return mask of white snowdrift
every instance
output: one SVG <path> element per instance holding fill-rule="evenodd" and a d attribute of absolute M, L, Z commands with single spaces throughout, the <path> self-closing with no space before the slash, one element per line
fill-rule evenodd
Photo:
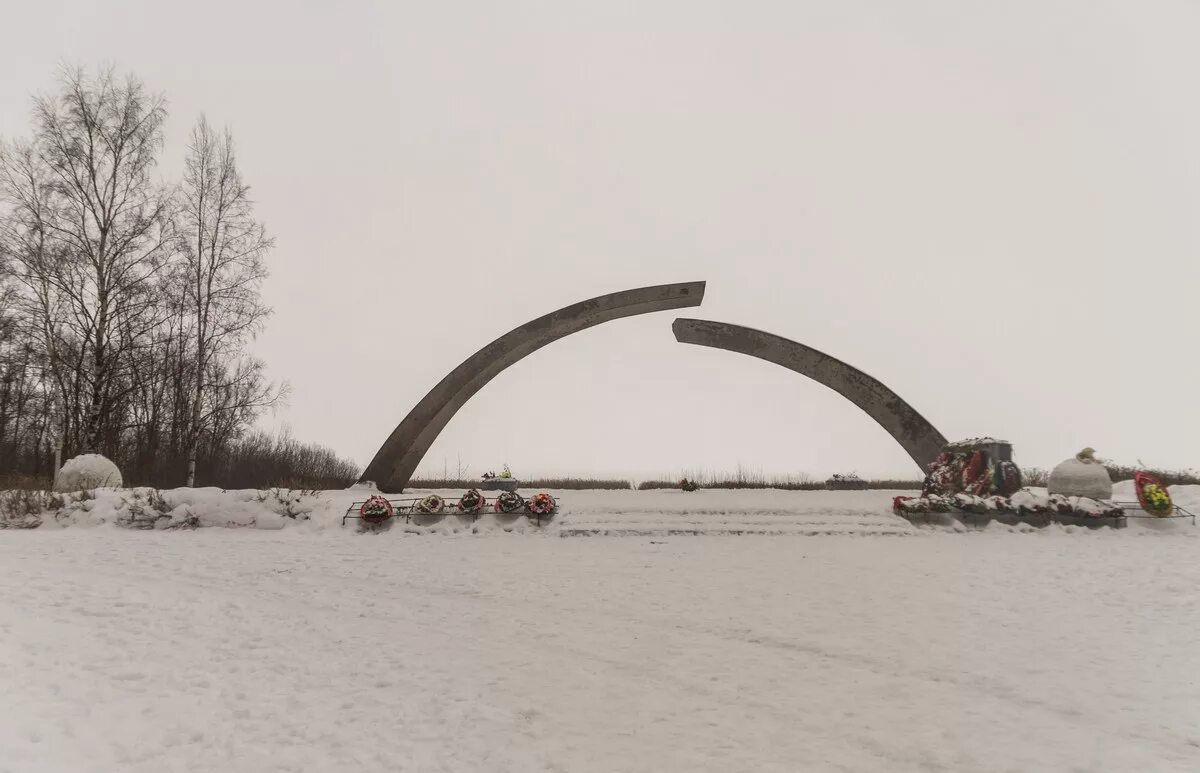
<path fill-rule="evenodd" d="M 73 771 L 256 773 L 263 771 L 726 772 L 733 771 L 1056 771 L 1194 773 L 1200 749 L 1200 604 L 1200 541 L 1135 531 L 923 533 L 921 537 L 535 539 L 391 539 L 289 529 L 259 533 L 212 529 L 181 533 L 69 529 L 0 533 L 0 770 L 10 773 Z M 825 492 L 754 496 L 564 492 L 564 501 L 596 518 L 667 510 L 680 517 L 734 517 L 733 502 L 760 519 L 780 517 L 779 502 L 795 502 L 788 517 L 858 518 Z"/>

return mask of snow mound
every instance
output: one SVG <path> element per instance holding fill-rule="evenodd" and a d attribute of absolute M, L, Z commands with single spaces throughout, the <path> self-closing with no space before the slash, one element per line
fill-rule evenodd
<path fill-rule="evenodd" d="M 99 488 L 121 488 L 123 481 L 122 476 L 117 466 L 110 460 L 99 454 L 85 454 L 74 457 L 66 462 L 56 476 L 54 486 L 54 491 L 64 493 L 89 490 Z"/>
<path fill-rule="evenodd" d="M 1085 497 L 1092 499 L 1105 500 L 1112 500 L 1113 485 L 1108 472 L 1103 465 L 1097 462 L 1085 462 L 1074 457 L 1057 465 L 1050 473 L 1047 488 L 1050 494 Z"/>

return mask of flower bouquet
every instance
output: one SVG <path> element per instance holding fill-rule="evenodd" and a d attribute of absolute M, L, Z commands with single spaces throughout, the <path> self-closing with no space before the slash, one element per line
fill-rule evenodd
<path fill-rule="evenodd" d="M 486 498 L 476 489 L 472 488 L 462 496 L 456 506 L 458 513 L 474 515 L 480 513 L 486 504 Z"/>

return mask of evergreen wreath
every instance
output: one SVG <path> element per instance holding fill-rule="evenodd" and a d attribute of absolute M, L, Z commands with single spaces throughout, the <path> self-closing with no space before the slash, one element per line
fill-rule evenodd
<path fill-rule="evenodd" d="M 462 514 L 477 514 L 482 511 L 486 504 L 486 498 L 476 489 L 472 488 L 461 497 L 456 506 L 457 511 Z"/>
<path fill-rule="evenodd" d="M 524 506 L 525 500 L 518 493 L 511 491 L 505 491 L 500 493 L 496 499 L 494 506 L 494 512 L 509 514 L 519 511 Z"/>
<path fill-rule="evenodd" d="M 444 500 L 439 496 L 435 494 L 430 494 L 420 500 L 415 506 L 415 511 L 420 513 L 429 514 L 434 514 L 443 512 L 445 505 Z"/>

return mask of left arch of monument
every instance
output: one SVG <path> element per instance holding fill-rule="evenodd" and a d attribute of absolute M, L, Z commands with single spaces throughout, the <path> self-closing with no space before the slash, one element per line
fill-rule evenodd
<path fill-rule="evenodd" d="M 382 492 L 401 492 L 434 441 L 450 420 L 467 401 L 502 371 L 543 346 L 576 332 L 608 321 L 641 314 L 701 305 L 705 290 L 705 281 L 643 287 L 600 296 L 565 307 L 515 328 L 473 354 L 448 374 L 416 405 L 387 438 L 361 476 L 361 481 L 374 481 Z"/>

